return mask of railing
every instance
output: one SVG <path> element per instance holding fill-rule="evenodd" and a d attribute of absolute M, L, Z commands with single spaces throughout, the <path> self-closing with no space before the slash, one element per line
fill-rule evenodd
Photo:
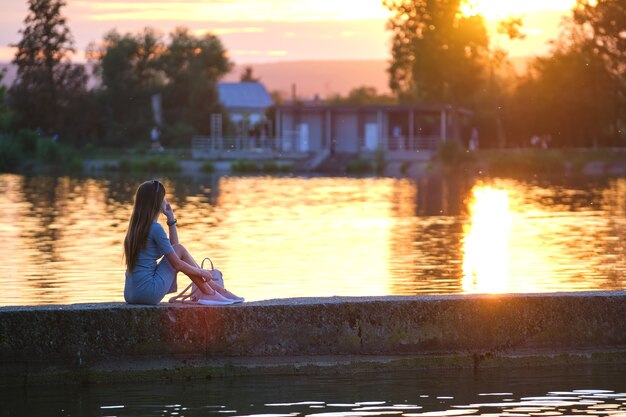
<path fill-rule="evenodd" d="M 262 155 L 269 156 L 276 154 L 291 154 L 299 156 L 313 153 L 318 154 L 322 151 L 330 151 L 329 147 L 321 148 L 309 147 L 309 140 L 304 144 L 299 138 L 289 135 L 284 138 L 253 137 L 227 138 L 193 137 L 192 142 L 192 152 L 195 157 L 222 157 L 239 155 L 244 156 Z M 395 154 L 406 153 L 413 153 L 417 151 L 433 151 L 437 149 L 440 139 L 436 135 L 427 137 L 407 138 L 389 138 L 380 142 L 385 152 L 391 152 Z M 362 149 L 366 152 L 375 151 Z"/>
<path fill-rule="evenodd" d="M 436 150 L 440 141 L 439 136 L 427 136 L 429 137 L 406 138 L 390 138 L 385 141 L 386 145 L 386 150 L 393 151 L 400 151 L 405 150 L 409 151 L 428 150 Z"/>
<path fill-rule="evenodd" d="M 241 138 L 222 138 L 200 137 L 194 137 L 192 140 L 192 150 L 208 152 L 238 151 L 263 150 L 274 150 L 277 148 L 275 139 L 264 137 L 257 138 L 253 137 Z"/>

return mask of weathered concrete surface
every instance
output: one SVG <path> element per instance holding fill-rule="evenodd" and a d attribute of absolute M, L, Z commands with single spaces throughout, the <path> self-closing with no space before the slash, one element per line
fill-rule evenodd
<path fill-rule="evenodd" d="M 393 363 L 400 366 L 476 366 L 482 361 L 503 364 L 498 358 L 538 358 L 533 363 L 550 362 L 549 358 L 576 358 L 626 361 L 626 291 L 484 296 L 447 295 L 443 296 L 348 298 L 344 297 L 287 299 L 248 303 L 226 307 L 206 307 L 163 304 L 159 306 L 132 306 L 120 303 L 0 308 L 0 383 L 14 382 L 45 375 L 74 375 L 78 372 L 125 373 L 159 369 L 203 368 L 213 374 L 221 369 L 269 369 L 298 372 L 317 363 L 338 363 L 338 357 L 353 363 Z"/>

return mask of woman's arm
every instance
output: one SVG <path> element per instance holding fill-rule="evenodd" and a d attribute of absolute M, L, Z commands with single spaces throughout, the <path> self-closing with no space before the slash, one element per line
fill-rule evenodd
<path fill-rule="evenodd" d="M 210 280 L 212 276 L 211 272 L 191 265 L 179 258 L 175 251 L 165 255 L 169 263 L 178 271 L 182 272 L 190 278 L 198 287 L 203 293 L 210 295 L 214 294 L 215 291 L 206 284 L 205 279 Z"/>
<path fill-rule="evenodd" d="M 169 236 L 170 243 L 173 245 L 179 243 L 176 225 L 175 218 L 173 211 L 169 202 L 164 198 L 162 213 L 163 212 L 167 219 Z"/>

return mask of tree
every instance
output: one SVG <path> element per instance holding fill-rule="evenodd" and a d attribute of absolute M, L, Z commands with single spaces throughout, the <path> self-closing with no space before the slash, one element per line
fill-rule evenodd
<path fill-rule="evenodd" d="M 2 70 L 0 70 L 0 134 L 8 131 L 11 121 L 12 114 L 8 106 L 7 99 L 7 88 L 1 83 L 6 73 L 5 69 Z"/>
<path fill-rule="evenodd" d="M 165 142 L 187 145 L 193 134 L 201 134 L 208 135 L 210 131 L 210 114 L 225 112 L 219 101 L 216 85 L 220 78 L 229 72 L 232 67 L 221 42 L 216 36 L 209 34 L 199 37 L 192 35 L 187 28 L 178 28 L 170 34 L 170 42 L 165 48 L 159 59 L 159 64 L 164 73 L 167 83 L 163 91 L 163 108 L 164 118 L 169 127 L 165 132 Z"/>
<path fill-rule="evenodd" d="M 159 59 L 165 47 L 160 34 L 151 28 L 146 28 L 137 34 L 128 33 L 121 34 L 114 30 L 107 33 L 101 44 L 91 44 L 88 49 L 88 58 L 94 65 L 94 71 L 101 81 L 101 89 L 99 93 L 100 104 L 103 108 L 105 131 L 104 142 L 109 145 L 119 145 L 146 141 L 153 124 L 153 120 L 150 99 L 152 95 L 161 91 L 165 82 L 160 66 Z"/>
<path fill-rule="evenodd" d="M 551 146 L 575 147 L 622 146 L 626 143 L 624 129 L 626 122 L 624 108 L 626 93 L 626 81 L 624 71 L 624 52 L 623 25 L 618 29 L 613 27 L 616 22 L 624 22 L 626 6 L 612 0 L 598 0 L 595 7 L 584 0 L 579 1 L 554 44 L 549 56 L 535 58 L 509 101 L 509 112 L 507 123 L 510 131 L 515 132 L 518 144 L 527 144 L 530 136 L 544 134 L 552 137 Z"/>
<path fill-rule="evenodd" d="M 626 4 L 623 0 L 577 0 L 577 4 L 573 10 L 573 19 L 576 24 L 587 29 L 587 34 L 595 54 L 603 59 L 610 71 L 615 75 L 623 77 L 626 72 Z"/>
<path fill-rule="evenodd" d="M 246 66 L 240 77 L 240 82 L 259 82 L 260 78 L 259 77 L 255 77 L 253 73 L 253 68 L 250 66 Z"/>
<path fill-rule="evenodd" d="M 375 87 L 365 86 L 361 86 L 351 90 L 345 98 L 338 95 L 327 100 L 331 104 L 363 105 L 372 105 L 376 104 L 383 105 L 390 105 L 397 104 L 397 99 L 394 97 L 389 95 L 379 94 L 378 93 Z"/>
<path fill-rule="evenodd" d="M 197 38 L 185 28 L 178 28 L 169 34 L 169 42 L 165 42 L 160 34 L 151 28 L 146 28 L 138 34 L 127 33 L 123 35 L 114 30 L 108 33 L 100 45 L 92 44 L 87 55 L 95 65 L 95 70 L 102 82 L 100 97 L 104 110 L 105 118 L 106 142 L 114 146 L 131 143 L 146 143 L 154 123 L 150 98 L 155 94 L 162 94 L 163 132 L 162 143 L 169 145 L 188 145 L 193 134 L 210 134 L 210 114 L 223 112 L 218 97 L 216 83 L 232 66 L 219 39 L 209 34 Z"/>
<path fill-rule="evenodd" d="M 19 31 L 23 38 L 15 46 L 17 50 L 13 63 L 17 65 L 17 78 L 10 91 L 13 108 L 15 109 L 19 127 L 39 128 L 49 131 L 61 131 L 65 128 L 62 117 L 73 98 L 86 92 L 87 76 L 83 66 L 71 64 L 70 56 L 74 51 L 72 35 L 60 10 L 67 4 L 64 0 L 28 0 L 29 12 L 24 21 L 25 27 Z"/>
<path fill-rule="evenodd" d="M 387 28 L 392 31 L 391 62 L 388 71 L 390 75 L 390 87 L 400 98 L 404 102 L 445 102 L 468 105 L 485 83 L 486 76 L 486 63 L 488 56 L 489 40 L 483 17 L 479 15 L 468 16 L 461 13 L 462 0 L 383 0 L 384 5 L 393 13 L 387 24 Z"/>

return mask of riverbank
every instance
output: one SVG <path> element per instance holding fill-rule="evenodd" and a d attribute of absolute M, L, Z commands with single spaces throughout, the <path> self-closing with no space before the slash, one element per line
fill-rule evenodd
<path fill-rule="evenodd" d="M 247 154 L 241 152 L 219 159 L 194 159 L 190 148 L 170 149 L 160 152 L 144 148 L 124 149 L 96 148 L 88 145 L 80 149 L 52 141 L 48 138 L 27 135 L 12 141 L 0 140 L 0 172 L 13 172 L 25 174 L 74 174 L 87 175 L 111 172 L 148 174 L 197 173 L 273 174 L 297 174 L 309 171 L 308 159 L 296 159 L 294 155 L 266 154 L 251 151 Z M 536 148 L 486 149 L 471 152 L 454 145 L 442 145 L 437 152 L 430 151 L 394 153 L 387 155 L 379 152 L 360 155 L 343 154 L 330 158 L 334 160 L 320 165 L 320 173 L 338 175 L 378 175 L 398 177 L 418 177 L 449 172 L 460 172 L 510 177 L 548 175 L 626 176 L 626 148 L 586 149 L 540 149 Z"/>
<path fill-rule="evenodd" d="M 364 297 L 302 298 L 262 301 L 227 307 L 206 307 L 163 304 L 159 306 L 134 306 L 118 303 L 0 308 L 0 385 L 110 381 L 137 379 L 205 378 L 224 375 L 267 374 L 305 374 L 435 368 L 472 368 L 498 366 L 533 366 L 570 363 L 626 363 L 626 291 L 518 295 L 456 295 L 397 297 Z"/>
<path fill-rule="evenodd" d="M 426 153 L 420 158 L 412 158 L 404 160 L 373 160 L 357 157 L 347 159 L 343 165 L 334 166 L 332 171 L 321 173 L 340 175 L 350 174 L 367 175 L 380 175 L 398 177 L 421 177 L 426 175 L 459 172 L 509 177 L 545 175 L 626 176 L 626 149 L 583 150 L 545 149 L 507 149 L 505 150 L 484 150 L 472 152 L 464 151 L 451 155 L 444 155 L 433 153 Z M 245 159 L 217 160 L 175 159 L 168 155 L 161 156 L 150 155 L 143 157 L 136 157 L 132 160 L 124 159 L 94 159 L 84 160 L 83 169 L 86 174 L 99 172 L 114 171 L 180 172 L 185 174 L 210 173 L 263 173 L 267 174 L 286 173 L 299 173 L 299 164 L 292 159 Z"/>

